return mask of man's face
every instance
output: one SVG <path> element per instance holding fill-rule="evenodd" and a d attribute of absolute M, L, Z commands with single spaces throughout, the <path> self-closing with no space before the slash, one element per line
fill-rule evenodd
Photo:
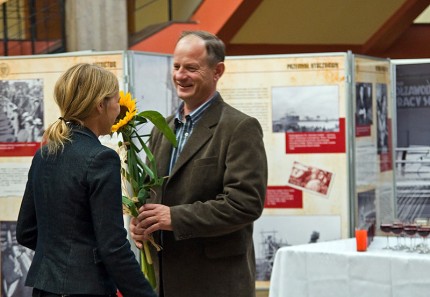
<path fill-rule="evenodd" d="M 176 46 L 173 57 L 173 69 L 172 76 L 178 97 L 185 101 L 185 104 L 192 110 L 196 108 L 208 100 L 215 91 L 216 89 L 216 83 L 220 76 L 217 72 L 217 66 L 209 67 L 207 59 L 207 52 L 205 46 L 204 41 L 196 36 L 190 35 L 181 39 Z"/>

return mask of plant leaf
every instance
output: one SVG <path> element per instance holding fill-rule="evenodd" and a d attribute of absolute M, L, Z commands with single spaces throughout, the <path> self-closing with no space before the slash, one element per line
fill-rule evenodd
<path fill-rule="evenodd" d="M 126 207 L 130 212 L 133 217 L 137 217 L 139 213 L 138 212 L 137 208 L 133 201 L 129 198 L 125 196 L 122 196 L 122 204 L 126 206 Z"/>
<path fill-rule="evenodd" d="M 151 110 L 147 110 L 149 111 L 142 111 L 137 115 L 145 118 L 152 122 L 157 129 L 176 147 L 177 146 L 177 142 L 176 137 L 174 133 L 170 127 L 168 125 L 165 119 L 159 112 Z"/>

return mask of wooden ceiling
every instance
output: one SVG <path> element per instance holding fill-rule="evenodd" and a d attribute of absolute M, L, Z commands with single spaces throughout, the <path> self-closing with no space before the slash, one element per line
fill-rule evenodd
<path fill-rule="evenodd" d="M 172 53 L 178 36 L 182 30 L 207 30 L 216 34 L 226 43 L 227 55 L 248 55 L 335 52 L 351 51 L 356 54 L 360 54 L 386 58 L 430 58 L 430 24 L 414 24 L 414 20 L 430 5 L 430 0 L 203 0 L 188 23 L 172 23 L 153 35 L 131 46 L 131 50 L 152 51 L 162 53 Z"/>
<path fill-rule="evenodd" d="M 220 33 L 228 43 L 228 54 L 267 54 L 313 52 L 342 51 L 350 50 L 356 53 L 395 58 L 417 58 L 430 57 L 430 24 L 413 24 L 414 20 L 430 5 L 430 0 L 323 0 L 319 1 L 311 0 L 261 0 L 254 10 L 248 12 L 248 17 L 244 18 L 231 19 L 229 26 L 225 27 Z"/>

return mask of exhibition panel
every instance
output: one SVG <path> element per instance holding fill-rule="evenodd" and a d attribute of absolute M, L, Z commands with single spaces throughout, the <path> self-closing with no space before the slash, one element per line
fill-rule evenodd
<path fill-rule="evenodd" d="M 258 119 L 262 126 L 269 167 L 268 188 L 263 216 L 254 223 L 254 241 L 257 264 L 257 287 L 268 289 L 276 251 L 282 247 L 350 238 L 356 226 L 374 231 L 375 224 L 395 217 L 393 160 L 394 146 L 392 82 L 390 60 L 356 55 L 350 52 L 286 55 L 252 56 L 232 56 L 225 59 L 226 70 L 219 82 L 218 89 L 227 103 Z M 117 75 L 122 90 L 131 92 L 137 103 L 138 110 L 156 110 L 166 116 L 174 112 L 179 104 L 171 79 L 172 56 L 132 51 L 94 52 L 90 51 L 55 55 L 0 57 L 0 173 L 1 179 L 0 212 L 1 242 L 15 245 L 14 228 L 32 156 L 39 146 L 44 127 L 58 118 L 59 113 L 53 100 L 54 83 L 63 72 L 73 64 L 81 62 L 95 63 L 112 71 Z M 104 137 L 102 143 L 115 146 L 118 140 Z M 149 124 L 140 132 L 147 133 L 152 128 Z"/>
<path fill-rule="evenodd" d="M 219 90 L 228 103 L 258 119 L 262 125 L 269 166 L 269 181 L 264 213 L 254 224 L 254 244 L 256 248 L 257 270 L 257 286 L 268 287 L 275 253 L 278 247 L 333 240 L 351 237 L 356 226 L 374 232 L 380 217 L 393 218 L 394 179 L 392 161 L 393 148 L 391 123 L 392 109 L 390 60 L 354 55 L 349 52 L 293 55 L 227 57 L 226 72 L 219 82 Z"/>
<path fill-rule="evenodd" d="M 106 52 L 96 52 L 88 51 L 66 54 L 4 57 L 0 57 L 0 210 L 1 275 L 1 296 L 12 296 L 12 290 L 20 296 L 31 296 L 31 288 L 23 286 L 34 252 L 19 245 L 16 240 L 16 221 L 33 155 L 40 146 L 41 137 L 45 128 L 61 116 L 53 98 L 54 85 L 62 73 L 76 63 L 86 63 L 95 64 L 110 70 L 117 76 L 121 90 L 126 91 L 143 88 L 143 93 L 134 93 L 138 108 L 159 110 L 163 115 L 167 115 L 166 105 L 167 99 L 172 93 L 167 87 L 170 80 L 169 74 L 170 70 L 167 56 L 149 54 L 141 55 L 126 51 Z M 104 145 L 117 147 L 118 139 L 108 137 L 100 138 Z M 131 71 L 137 71 L 136 77 Z"/>
<path fill-rule="evenodd" d="M 430 218 L 430 129 L 428 123 L 430 116 L 430 59 L 409 59 L 405 60 L 392 60 L 393 75 L 393 79 L 396 83 L 394 90 L 395 97 L 396 121 L 394 124 L 397 136 L 395 165 L 396 163 L 396 196 L 395 201 L 397 208 L 397 217 L 403 221 L 410 221 L 418 217 Z"/>

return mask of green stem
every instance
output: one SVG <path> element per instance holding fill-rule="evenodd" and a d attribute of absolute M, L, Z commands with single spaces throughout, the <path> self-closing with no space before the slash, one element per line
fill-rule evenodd
<path fill-rule="evenodd" d="M 156 286 L 156 281 L 154 268 L 151 260 L 149 261 L 148 262 L 148 257 L 150 260 L 149 249 L 146 250 L 148 250 L 148 256 L 145 250 L 147 249 L 141 249 L 143 250 L 140 250 L 141 269 L 148 281 L 155 290 Z M 147 242 L 144 242 L 144 246 L 146 244 L 147 246 Z"/>

